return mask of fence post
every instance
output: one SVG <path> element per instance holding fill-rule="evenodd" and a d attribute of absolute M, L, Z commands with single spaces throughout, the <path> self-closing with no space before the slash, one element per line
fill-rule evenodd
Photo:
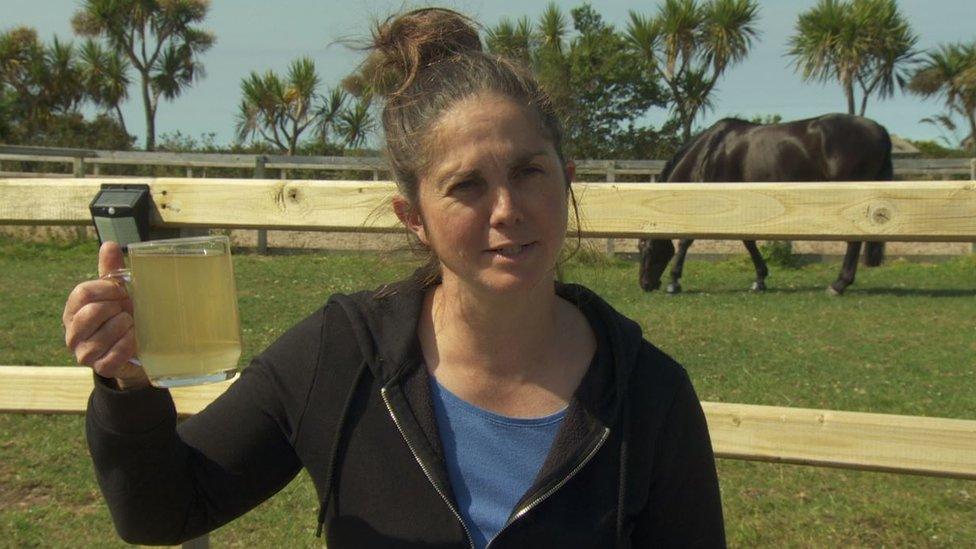
<path fill-rule="evenodd" d="M 611 183 L 615 182 L 615 161 L 612 160 L 607 161 L 606 174 L 606 182 Z M 606 256 L 612 258 L 615 254 L 615 243 L 613 238 L 609 237 L 606 241 Z"/>
<path fill-rule="evenodd" d="M 72 162 L 73 164 L 73 174 L 75 178 L 85 178 L 85 165 L 83 157 L 75 157 Z"/>
<path fill-rule="evenodd" d="M 373 169 L 375 170 L 372 170 L 373 181 L 379 181 L 379 170 Z"/>
<path fill-rule="evenodd" d="M 258 155 L 255 159 L 254 179 L 265 179 L 265 167 L 267 158 L 263 155 Z M 263 229 L 259 229 L 257 232 L 257 250 L 259 254 L 267 254 L 267 230 Z"/>
<path fill-rule="evenodd" d="M 194 176 L 193 168 L 190 166 L 186 166 L 185 171 L 186 169 L 186 177 L 189 178 L 193 178 Z"/>

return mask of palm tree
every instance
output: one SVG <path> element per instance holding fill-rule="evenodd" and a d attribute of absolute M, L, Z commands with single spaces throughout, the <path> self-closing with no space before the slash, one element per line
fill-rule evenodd
<path fill-rule="evenodd" d="M 710 0 L 701 4 L 694 0 L 665 0 L 656 17 L 648 17 L 631 11 L 626 36 L 629 46 L 642 59 L 651 75 L 662 79 L 670 90 L 673 114 L 681 125 L 684 139 L 689 139 L 694 120 L 712 106 L 711 94 L 718 80 L 728 68 L 744 59 L 758 33 L 757 27 L 758 7 L 754 0 Z"/>
<path fill-rule="evenodd" d="M 321 110 L 314 106 L 317 97 L 316 90 L 320 81 L 311 58 L 303 57 L 292 62 L 284 79 L 270 70 L 262 76 L 255 72 L 241 82 L 242 100 L 239 110 L 237 128 L 238 137 L 242 140 L 260 135 L 263 139 L 273 144 L 290 155 L 294 155 L 301 134 L 316 121 Z"/>
<path fill-rule="evenodd" d="M 366 145 L 375 126 L 375 122 L 370 111 L 371 101 L 368 96 L 358 100 L 355 105 L 342 111 L 338 118 L 337 129 L 348 147 L 355 148 L 360 148 Z"/>
<path fill-rule="evenodd" d="M 790 38 L 788 55 L 793 57 L 796 70 L 800 71 L 804 80 L 824 82 L 834 79 L 839 81 L 844 91 L 848 114 L 857 114 L 855 98 L 855 86 L 859 86 L 862 96 L 859 114 L 864 116 L 869 96 L 875 94 L 880 98 L 892 97 L 896 81 L 903 86 L 907 78 L 907 69 L 917 54 L 915 47 L 918 37 L 912 32 L 907 19 L 898 11 L 896 0 L 822 0 L 816 6 L 800 14 L 796 26 L 796 33 Z"/>
<path fill-rule="evenodd" d="M 570 21 L 554 2 L 549 2 L 534 27 L 526 16 L 514 22 L 504 17 L 493 27 L 487 28 L 485 32 L 485 45 L 489 52 L 517 61 L 532 69 L 543 89 L 547 91 L 556 110 L 564 117 L 573 111 L 573 90 L 569 87 L 570 77 L 567 42 L 567 37 L 570 27 Z"/>
<path fill-rule="evenodd" d="M 534 36 L 531 23 L 528 17 L 524 16 L 513 23 L 509 18 L 503 18 L 495 27 L 491 27 L 486 30 L 486 36 L 485 40 L 488 50 L 493 53 L 521 62 L 523 65 L 531 67 Z"/>
<path fill-rule="evenodd" d="M 259 135 L 265 141 L 277 147 L 283 151 L 287 149 L 279 130 L 279 120 L 281 116 L 281 110 L 277 98 L 281 96 L 281 84 L 277 76 L 270 70 L 263 76 L 252 70 L 249 76 L 242 80 L 241 86 L 242 98 L 237 116 L 236 131 L 238 138 L 242 141 L 254 138 Z"/>
<path fill-rule="evenodd" d="M 83 45 L 80 51 L 80 60 L 83 79 L 91 100 L 95 105 L 103 108 L 106 113 L 112 112 L 124 133 L 127 132 L 120 105 L 128 98 L 128 90 L 131 80 L 128 73 L 131 66 L 128 60 L 117 52 L 107 50 L 98 43 L 88 38 Z"/>
<path fill-rule="evenodd" d="M 557 53 L 562 53 L 564 49 L 564 41 L 568 31 L 569 25 L 568 20 L 555 3 L 550 2 L 545 9 L 540 17 L 537 27 L 537 34 L 540 49 L 545 50 L 551 50 Z"/>
<path fill-rule="evenodd" d="M 934 118 L 942 125 L 950 130 L 954 129 L 953 116 L 960 115 L 968 122 L 970 130 L 969 141 L 971 149 L 976 153 L 976 42 L 969 44 L 962 43 L 943 45 L 935 52 L 929 52 L 911 78 L 907 86 L 910 92 L 926 97 L 944 96 L 947 114 Z"/>
<path fill-rule="evenodd" d="M 337 124 L 340 116 L 343 111 L 344 104 L 348 97 L 348 95 L 342 87 L 334 87 L 329 93 L 316 113 L 317 121 L 317 132 L 322 142 L 327 144 L 330 133 L 336 130 Z"/>
<path fill-rule="evenodd" d="M 75 48 L 72 42 L 64 42 L 55 36 L 51 45 L 45 48 L 44 56 L 43 71 L 40 77 L 42 93 L 46 103 L 53 112 L 64 114 L 76 111 L 78 106 L 85 97 L 85 91 L 83 83 L 81 70 Z"/>
<path fill-rule="evenodd" d="M 214 35 L 195 26 L 205 18 L 209 9 L 209 0 L 85 0 L 72 19 L 72 26 L 78 35 L 104 38 L 112 49 L 123 53 L 138 73 L 146 120 L 146 150 L 155 149 L 155 116 L 161 99 L 171 100 L 179 96 L 185 88 L 204 75 L 199 57 L 215 43 Z"/>

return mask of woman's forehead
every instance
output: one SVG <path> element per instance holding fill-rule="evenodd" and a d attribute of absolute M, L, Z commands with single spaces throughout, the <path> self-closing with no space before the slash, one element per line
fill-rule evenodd
<path fill-rule="evenodd" d="M 432 170 L 436 171 L 441 160 L 451 164 L 503 159 L 509 162 L 516 158 L 555 151 L 551 141 L 543 132 L 538 116 L 533 110 L 504 97 L 493 96 L 462 100 L 446 112 L 435 125 L 431 148 Z"/>

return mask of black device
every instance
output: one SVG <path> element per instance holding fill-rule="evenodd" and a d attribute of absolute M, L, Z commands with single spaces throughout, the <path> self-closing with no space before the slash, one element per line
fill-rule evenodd
<path fill-rule="evenodd" d="M 152 203 L 149 185 L 141 184 L 103 184 L 89 206 L 93 220 L 100 242 L 113 241 L 124 247 L 131 243 L 149 240 L 149 220 Z"/>

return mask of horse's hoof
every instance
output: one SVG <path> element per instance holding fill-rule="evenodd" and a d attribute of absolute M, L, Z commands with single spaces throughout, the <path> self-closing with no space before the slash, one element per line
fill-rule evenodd
<path fill-rule="evenodd" d="M 752 284 L 751 289 L 752 292 L 761 293 L 766 291 L 766 286 L 764 282 L 757 281 Z"/>
<path fill-rule="evenodd" d="M 680 284 L 676 283 L 670 283 L 667 288 L 667 293 L 670 295 L 676 295 L 682 292 L 682 288 Z"/>
<path fill-rule="evenodd" d="M 832 286 L 828 286 L 826 293 L 830 296 L 835 297 L 839 297 L 843 295 L 843 292 L 838 290 Z"/>

